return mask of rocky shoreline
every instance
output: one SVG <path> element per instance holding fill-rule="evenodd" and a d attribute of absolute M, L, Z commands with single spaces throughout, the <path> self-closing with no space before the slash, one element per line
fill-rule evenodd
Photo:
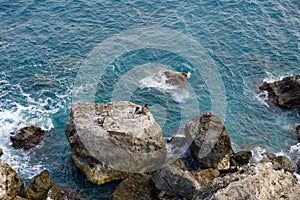
<path fill-rule="evenodd" d="M 111 200 L 133 199 L 137 200 L 148 199 L 158 200 L 197 199 L 297 199 L 300 194 L 300 185 L 293 172 L 299 172 L 300 166 L 300 159 L 294 164 L 288 157 L 276 155 L 272 153 L 266 154 L 259 162 L 251 162 L 252 152 L 246 151 L 234 152 L 226 128 L 217 115 L 207 113 L 194 117 L 187 122 L 183 130 L 184 135 L 176 136 L 165 142 L 161 129 L 150 112 L 145 115 L 134 113 L 135 108 L 141 106 L 128 102 L 112 102 L 105 104 L 79 103 L 72 104 L 71 111 L 66 129 L 66 135 L 69 141 L 72 153 L 71 157 L 77 167 L 86 177 L 90 182 L 100 185 L 115 180 L 122 180 L 111 196 Z M 84 200 L 74 191 L 68 191 L 61 189 L 59 185 L 54 183 L 46 169 L 34 177 L 26 187 L 14 169 L 5 163 L 0 162 L 0 199 L 11 200 Z M 259 89 L 268 91 L 268 101 L 285 109 L 300 109 L 300 76 L 283 78 L 282 80 L 271 83 L 264 83 Z M 11 138 L 14 147 L 28 150 L 40 142 L 44 133 L 40 128 L 32 126 L 24 128 L 13 134 Z M 296 125 L 295 131 L 299 136 L 300 125 Z M 0 157 L 3 152 L 0 148 Z"/>

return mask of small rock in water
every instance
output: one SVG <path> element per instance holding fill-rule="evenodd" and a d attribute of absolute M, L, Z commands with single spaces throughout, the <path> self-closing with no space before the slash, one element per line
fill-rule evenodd
<path fill-rule="evenodd" d="M 4 155 L 3 154 L 3 151 L 0 147 L 0 156 Z"/>
<path fill-rule="evenodd" d="M 167 71 L 165 71 L 164 74 L 166 77 L 166 83 L 170 85 L 176 86 L 180 86 L 186 83 L 188 79 L 188 74 L 184 72 L 176 72 L 169 70 Z"/>
<path fill-rule="evenodd" d="M 21 149 L 28 150 L 33 147 L 34 147 L 40 143 L 45 132 L 45 131 L 43 130 L 39 127 L 35 126 L 28 126 L 30 127 L 25 127 L 13 133 L 11 134 L 13 134 L 10 138 L 12 142 L 12 146 L 17 149 Z"/>
<path fill-rule="evenodd" d="M 296 128 L 296 134 L 299 140 L 300 140 L 300 126 L 299 124 Z"/>
<path fill-rule="evenodd" d="M 268 93 L 268 101 L 269 101 L 282 108 L 292 109 L 295 108 L 300 108 L 300 75 L 295 75 L 297 76 L 286 77 L 281 80 L 270 83 L 265 82 L 258 88 L 262 91 L 267 91 Z"/>

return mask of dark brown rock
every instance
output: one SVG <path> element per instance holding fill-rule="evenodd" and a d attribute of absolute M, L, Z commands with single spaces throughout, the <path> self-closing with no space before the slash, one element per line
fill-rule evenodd
<path fill-rule="evenodd" d="M 225 127 L 221 121 L 218 116 L 208 113 L 196 117 L 187 122 L 185 128 L 186 137 L 191 143 L 191 149 L 194 155 L 203 169 L 210 168 L 214 168 L 220 170 L 230 170 L 230 155 L 234 153 L 231 144 L 230 139 Z"/>
<path fill-rule="evenodd" d="M 48 189 L 47 195 L 46 197 L 51 199 L 52 200 L 58 200 L 60 196 L 61 197 L 63 195 L 63 191 L 59 185 L 57 184 L 53 184 L 49 190 Z"/>
<path fill-rule="evenodd" d="M 211 168 L 209 169 L 193 171 L 191 172 L 193 175 L 197 180 L 201 186 L 202 187 L 208 186 L 214 179 L 220 175 L 220 173 L 217 169 L 213 169 Z"/>
<path fill-rule="evenodd" d="M 296 130 L 296 134 L 299 140 L 300 140 L 300 125 L 299 125 L 294 129 Z"/>
<path fill-rule="evenodd" d="M 252 156 L 252 152 L 250 151 L 241 151 L 236 153 L 235 153 L 231 155 L 230 160 L 231 169 L 232 168 L 238 167 L 248 164 L 250 159 Z"/>
<path fill-rule="evenodd" d="M 122 199 L 131 200 L 148 200 L 155 199 L 155 192 L 156 194 L 155 188 L 150 176 L 145 174 L 135 174 L 130 176 L 126 179 L 122 181 L 111 196 L 110 199 L 113 200 L 124 200 Z"/>
<path fill-rule="evenodd" d="M 42 199 L 46 196 L 48 191 L 51 187 L 53 183 L 53 182 L 50 176 L 49 177 L 49 172 L 46 170 L 44 170 L 38 175 L 33 178 L 30 183 L 23 191 L 21 196 L 31 200 L 38 200 Z"/>
<path fill-rule="evenodd" d="M 282 108 L 292 109 L 295 108 L 300 108 L 300 75 L 295 75 L 297 76 L 286 77 L 281 80 L 270 83 L 264 82 L 259 88 L 260 90 L 269 92 L 268 93 L 268 101 L 269 101 Z"/>
<path fill-rule="evenodd" d="M 3 151 L 0 147 L 0 158 L 3 154 Z"/>
<path fill-rule="evenodd" d="M 32 126 L 28 126 L 30 127 L 25 127 L 13 133 L 11 134 L 13 134 L 10 138 L 12 142 L 12 146 L 17 149 L 21 149 L 28 150 L 33 147 L 34 147 L 40 143 L 45 132 L 45 131 L 40 128 L 41 127 Z"/>
<path fill-rule="evenodd" d="M 186 199 L 193 199 L 193 198 L 198 192 L 201 187 L 197 180 L 189 171 L 180 169 L 174 166 L 168 166 L 158 171 L 153 174 L 152 179 L 155 185 L 155 186 L 160 192 L 159 196 L 163 199 L 169 198 Z"/>

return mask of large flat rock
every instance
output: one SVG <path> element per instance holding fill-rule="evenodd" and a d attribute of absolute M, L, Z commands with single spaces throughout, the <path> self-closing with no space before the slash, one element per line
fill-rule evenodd
<path fill-rule="evenodd" d="M 147 115 L 139 114 L 134 114 L 135 109 L 138 105 L 128 102 L 112 102 L 105 104 L 81 103 L 76 103 L 72 104 L 69 119 L 66 130 L 66 134 L 70 143 L 72 151 L 72 158 L 78 168 L 80 168 L 90 181 L 97 184 L 102 184 L 114 180 L 126 178 L 129 174 L 134 173 L 152 171 L 159 168 L 162 163 L 164 163 L 166 154 L 166 148 L 161 128 L 155 120 L 150 111 Z"/>

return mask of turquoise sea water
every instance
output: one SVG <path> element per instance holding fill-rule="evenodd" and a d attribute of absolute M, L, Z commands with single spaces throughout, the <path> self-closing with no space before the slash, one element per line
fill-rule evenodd
<path fill-rule="evenodd" d="M 255 145 L 262 145 L 266 150 L 288 155 L 294 160 L 300 156 L 300 146 L 293 132 L 293 127 L 300 122 L 299 110 L 283 110 L 266 104 L 256 92 L 257 87 L 265 80 L 270 81 L 289 75 L 300 74 L 300 4 L 297 0 L 237 1 L 224 0 L 220 1 L 207 0 L 203 1 L 94 1 L 15 1 L 1 0 L 0 5 L 0 146 L 5 153 L 1 160 L 9 163 L 16 169 L 25 182 L 44 169 L 48 169 L 55 181 L 63 187 L 76 189 L 87 199 L 107 199 L 118 183 L 114 182 L 103 186 L 96 186 L 89 183 L 76 170 L 70 161 L 70 148 L 64 132 L 71 102 L 84 99 L 86 93 L 93 91 L 91 100 L 100 103 L 115 100 L 128 100 L 141 104 L 147 103 L 158 123 L 162 126 L 165 138 L 170 137 L 177 128 L 194 114 L 214 111 L 223 118 L 235 150 L 245 149 Z M 11 132 L 23 126 L 33 124 L 49 130 L 42 143 L 36 148 L 28 152 L 14 150 L 10 145 L 9 137 Z M 174 88 L 164 85 L 160 71 L 166 69 L 190 72 L 188 88 Z M 90 89 L 88 83 L 93 83 Z"/>

